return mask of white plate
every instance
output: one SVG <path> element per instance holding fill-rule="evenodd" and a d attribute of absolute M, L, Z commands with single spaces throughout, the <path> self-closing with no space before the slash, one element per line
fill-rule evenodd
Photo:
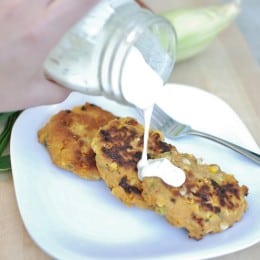
<path fill-rule="evenodd" d="M 29 109 L 23 112 L 17 120 L 13 129 L 11 141 L 11 155 L 14 183 L 18 204 L 23 221 L 29 233 L 36 243 L 45 251 L 52 256 L 59 259 L 121 259 L 125 258 L 168 259 L 199 259 L 212 257 L 229 253 L 245 248 L 260 241 L 260 209 L 258 200 L 260 196 L 260 167 L 232 151 L 209 141 L 194 137 L 186 137 L 173 142 L 182 151 L 191 152 L 209 162 L 219 163 L 225 171 L 234 173 L 241 184 L 246 184 L 249 188 L 249 194 L 248 198 L 249 208 L 241 222 L 237 223 L 231 228 L 222 233 L 207 236 L 199 241 L 188 238 L 187 233 L 182 229 L 175 228 L 166 223 L 164 218 L 152 212 L 135 208 L 128 208 L 110 194 L 109 190 L 102 181 L 87 181 L 54 166 L 51 162 L 47 151 L 37 140 L 37 132 L 47 121 L 54 114 L 62 109 L 66 109 L 82 104 L 87 101 L 100 105 L 120 116 L 125 115 L 135 116 L 133 109 L 119 105 L 102 97 L 91 97 L 73 93 L 66 101 L 58 105 L 44 106 Z M 215 134 L 259 152 L 258 147 L 244 125 L 238 117 L 223 101 L 208 93 L 192 87 L 168 84 L 157 102 L 178 119 L 191 123 L 195 127 Z"/>

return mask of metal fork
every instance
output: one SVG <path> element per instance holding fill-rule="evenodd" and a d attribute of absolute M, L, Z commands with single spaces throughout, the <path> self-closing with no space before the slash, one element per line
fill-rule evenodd
<path fill-rule="evenodd" d="M 193 135 L 205 138 L 214 141 L 227 147 L 239 153 L 252 160 L 258 164 L 260 164 L 260 154 L 258 154 L 235 144 L 212 135 L 193 129 L 188 125 L 183 124 L 175 120 L 171 117 L 157 105 L 154 106 L 153 115 L 151 121 L 151 128 L 159 130 L 163 132 L 164 136 L 170 139 L 185 135 Z"/>

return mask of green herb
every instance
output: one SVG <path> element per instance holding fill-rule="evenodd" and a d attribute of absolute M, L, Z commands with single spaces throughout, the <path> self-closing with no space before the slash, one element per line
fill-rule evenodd
<path fill-rule="evenodd" d="M 0 121 L 5 121 L 3 120 L 9 119 L 7 118 L 15 112 L 6 112 L 4 113 L 0 113 Z"/>
<path fill-rule="evenodd" d="M 10 156 L 11 155 L 3 155 L 4 152 L 9 144 L 10 140 L 11 133 L 13 125 L 17 118 L 20 113 L 20 111 L 15 111 L 17 112 L 13 112 L 1 113 L 0 116 L 0 121 L 2 121 L 6 120 L 6 122 L 3 130 L 0 135 L 0 172 L 2 172 L 11 169 Z"/>
<path fill-rule="evenodd" d="M 3 155 L 5 156 L 1 156 L 0 159 L 0 173 L 3 172 L 5 172 L 11 169 L 11 166 L 10 155 Z"/>

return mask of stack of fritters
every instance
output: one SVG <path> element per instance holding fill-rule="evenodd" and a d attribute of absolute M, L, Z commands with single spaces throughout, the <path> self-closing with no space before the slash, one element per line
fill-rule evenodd
<path fill-rule="evenodd" d="M 61 167 L 72 171 L 89 178 L 94 179 L 102 178 L 113 194 L 128 206 L 134 205 L 141 208 L 149 208 L 165 216 L 169 223 L 177 227 L 183 227 L 189 232 L 189 236 L 196 239 L 201 239 L 205 234 L 220 232 L 231 226 L 241 219 L 247 208 L 245 197 L 248 191 L 247 186 L 240 186 L 234 176 L 223 172 L 218 165 L 209 165 L 200 163 L 193 155 L 179 153 L 174 146 L 164 142 L 162 134 L 158 131 L 150 131 L 148 149 L 148 159 L 163 158 L 169 159 L 176 166 L 182 169 L 186 175 L 186 181 L 181 187 L 177 188 L 170 186 L 157 177 L 146 177 L 141 181 L 138 177 L 137 164 L 141 157 L 143 146 L 143 140 L 144 128 L 132 118 L 116 118 L 112 115 L 95 106 L 87 104 L 85 106 L 76 108 L 69 112 L 63 111 L 53 117 L 47 125 L 39 131 L 39 140 L 46 144 L 54 162 Z M 92 160 L 86 159 L 85 152 L 90 156 L 86 156 Z"/>

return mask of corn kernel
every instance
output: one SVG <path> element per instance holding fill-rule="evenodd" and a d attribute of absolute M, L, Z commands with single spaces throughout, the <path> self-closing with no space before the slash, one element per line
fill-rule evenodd
<path fill-rule="evenodd" d="M 220 229 L 223 231 L 227 229 L 229 226 L 227 223 L 221 223 L 220 225 Z"/>
<path fill-rule="evenodd" d="M 187 165 L 191 165 L 191 163 L 189 159 L 185 158 L 184 159 L 183 157 L 182 162 Z"/>
<path fill-rule="evenodd" d="M 209 167 L 209 171 L 212 173 L 217 173 L 219 171 L 219 167 L 216 165 L 210 165 Z"/>
<path fill-rule="evenodd" d="M 114 162 L 110 164 L 109 167 L 111 171 L 113 171 L 117 170 L 118 166 L 116 162 Z"/>
<path fill-rule="evenodd" d="M 165 207 L 158 207 L 160 208 L 156 208 L 156 212 L 161 215 L 165 215 L 166 211 Z"/>

